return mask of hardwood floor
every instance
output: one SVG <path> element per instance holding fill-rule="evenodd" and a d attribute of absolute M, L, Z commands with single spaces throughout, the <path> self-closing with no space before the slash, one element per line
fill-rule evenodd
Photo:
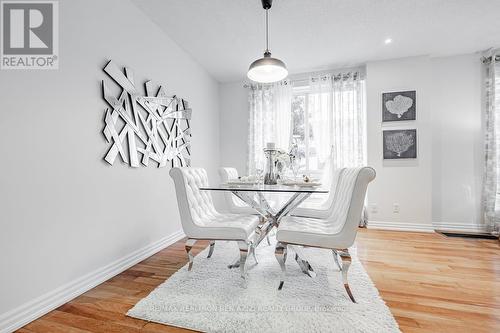
<path fill-rule="evenodd" d="M 448 238 L 439 234 L 400 232 L 373 230 L 363 230 L 357 235 L 358 256 L 398 322 L 403 332 L 500 332 L 500 248 L 499 241 L 455 238 Z M 187 262 L 183 242 L 179 242 L 149 258 L 17 331 L 21 333 L 136 332 L 148 333 L 189 331 L 135 319 L 125 316 L 126 311 Z M 195 244 L 194 253 L 201 251 L 208 243 Z"/>

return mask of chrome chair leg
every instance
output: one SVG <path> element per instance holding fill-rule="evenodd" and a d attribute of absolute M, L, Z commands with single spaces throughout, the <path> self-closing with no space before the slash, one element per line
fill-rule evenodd
<path fill-rule="evenodd" d="M 308 261 L 304 259 L 305 257 L 302 250 L 302 247 L 298 246 L 293 246 L 293 250 L 294 250 L 296 254 L 295 256 L 295 260 L 304 274 L 308 275 L 309 277 L 314 278 L 316 277 L 316 272 L 315 274 L 314 270 Z"/>
<path fill-rule="evenodd" d="M 210 246 L 208 256 L 207 254 L 207 258 L 211 258 L 212 255 L 214 250 L 215 245 L 215 241 L 210 241 L 210 245 L 208 246 Z"/>
<path fill-rule="evenodd" d="M 342 268 L 341 268 L 344 287 L 349 297 L 353 303 L 356 303 L 349 286 L 347 278 L 348 270 L 351 264 L 351 257 L 348 251 L 348 249 L 343 249 L 338 251 L 338 253 L 340 256 L 342 263 Z"/>
<path fill-rule="evenodd" d="M 287 245 L 283 243 L 279 242 L 276 245 L 275 252 L 275 256 L 281 268 L 282 273 L 281 274 L 281 278 L 278 290 L 281 290 L 284 284 L 284 280 L 286 275 L 286 268 L 285 264 L 287 255 Z"/>
<path fill-rule="evenodd" d="M 252 245 L 250 249 L 250 250 L 252 253 L 252 255 L 256 264 L 258 264 L 257 258 L 256 255 L 256 249 L 255 245 Z"/>
<path fill-rule="evenodd" d="M 246 269 L 247 267 L 246 262 L 249 249 L 250 247 L 250 250 L 252 245 L 253 244 L 242 241 L 238 241 L 237 243 L 238 243 L 240 254 L 240 260 L 239 264 L 240 268 L 241 276 L 245 281 L 246 279 Z"/>
<path fill-rule="evenodd" d="M 342 271 L 342 267 L 339 261 L 338 254 L 337 250 L 333 249 L 332 250 L 333 256 L 335 263 L 339 270 L 340 271 Z"/>
<path fill-rule="evenodd" d="M 192 246 L 196 243 L 196 240 L 194 239 L 187 239 L 185 245 L 185 249 L 188 255 L 189 264 L 188 267 L 188 271 L 191 271 L 193 264 L 193 260 L 194 258 L 192 254 L 191 253 Z"/>

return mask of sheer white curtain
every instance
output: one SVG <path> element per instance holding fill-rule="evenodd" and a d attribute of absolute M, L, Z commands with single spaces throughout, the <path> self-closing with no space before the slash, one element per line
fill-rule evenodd
<path fill-rule="evenodd" d="M 367 161 L 366 144 L 366 118 L 365 95 L 365 84 L 359 73 L 341 73 L 337 75 L 333 75 L 311 77 L 309 81 L 310 89 L 308 109 L 311 116 L 311 122 L 313 133 L 317 141 L 316 149 L 318 154 L 319 164 L 323 166 L 322 183 L 330 185 L 333 170 L 344 167 L 354 167 L 366 165 Z M 367 211 L 364 209 L 359 225 L 366 226 L 368 221 Z"/>
<path fill-rule="evenodd" d="M 248 174 L 255 174 L 256 168 L 264 168 L 264 156 L 263 149 L 267 142 L 274 142 L 278 148 L 288 150 L 290 144 L 291 122 L 291 110 L 292 88 L 289 80 L 270 85 L 254 85 L 250 87 L 249 94 L 249 127 L 248 150 Z"/>
<path fill-rule="evenodd" d="M 310 77 L 310 91 L 308 108 L 312 119 L 311 124 L 314 135 L 318 143 L 316 147 L 320 165 L 331 163 L 331 167 L 336 168 L 361 166 L 366 164 L 366 116 L 364 86 L 364 81 L 358 73 L 349 73 L 332 76 Z"/>
<path fill-rule="evenodd" d="M 498 233 L 500 221 L 500 118 L 500 50 L 496 50 L 489 52 L 484 60 L 485 72 L 485 79 L 484 83 L 485 93 L 485 142 L 485 166 L 483 186 L 483 202 L 484 220 L 489 231 Z"/>

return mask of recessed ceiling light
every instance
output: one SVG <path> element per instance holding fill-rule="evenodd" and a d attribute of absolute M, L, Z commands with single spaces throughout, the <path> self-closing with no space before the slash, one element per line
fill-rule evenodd
<path fill-rule="evenodd" d="M 384 43 L 387 45 L 392 43 L 392 39 L 390 38 L 386 38 L 388 39 L 385 39 Z"/>

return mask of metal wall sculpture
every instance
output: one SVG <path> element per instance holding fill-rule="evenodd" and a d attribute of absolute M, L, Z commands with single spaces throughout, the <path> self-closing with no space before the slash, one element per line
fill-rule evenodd
<path fill-rule="evenodd" d="M 148 166 L 150 160 L 156 162 L 158 167 L 173 166 L 190 166 L 190 140 L 191 136 L 190 123 L 192 110 L 188 106 L 188 101 L 174 95 L 169 97 L 162 86 L 155 89 L 151 81 L 144 82 L 146 95 L 141 94 L 135 85 L 133 71 L 129 68 L 125 68 L 123 73 L 113 61 L 109 61 L 103 69 L 122 89 L 117 98 L 113 93 L 110 86 L 102 80 L 103 98 L 111 108 L 106 108 L 104 120 L 105 124 L 103 133 L 107 141 L 111 145 L 104 158 L 112 166 L 119 154 L 122 161 L 133 167 L 139 167 L 139 160 L 144 166 Z"/>

